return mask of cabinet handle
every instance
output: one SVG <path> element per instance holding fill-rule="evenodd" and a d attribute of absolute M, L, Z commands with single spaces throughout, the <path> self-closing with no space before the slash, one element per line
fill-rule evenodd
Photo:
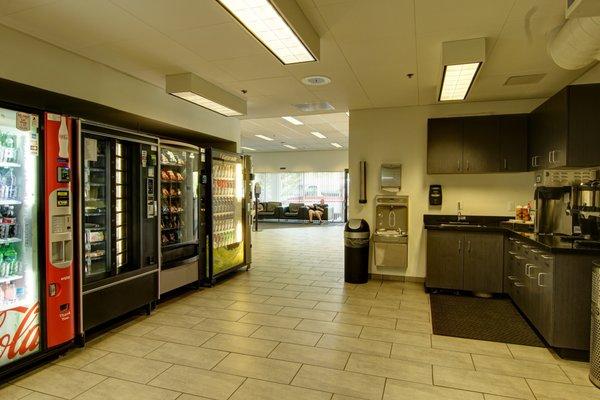
<path fill-rule="evenodd" d="M 460 171 L 461 171 L 461 160 L 457 160 L 457 170 Z"/>
<path fill-rule="evenodd" d="M 503 161 L 504 165 L 504 170 L 507 170 L 507 160 L 505 157 Z"/>
<path fill-rule="evenodd" d="M 514 285 L 518 287 L 522 287 L 525 285 L 519 282 L 514 282 Z"/>
<path fill-rule="evenodd" d="M 537 282 L 538 286 L 542 287 L 546 287 L 545 286 L 542 282 L 541 276 L 542 278 L 543 274 L 544 276 L 548 274 L 546 273 L 538 273 Z"/>
<path fill-rule="evenodd" d="M 553 156 L 552 158 L 553 151 L 550 151 L 548 154 L 548 160 L 549 164 L 552 164 L 553 162 Z"/>
<path fill-rule="evenodd" d="M 554 258 L 553 256 L 543 255 L 540 256 L 543 258 L 549 260 L 553 260 Z"/>
<path fill-rule="evenodd" d="M 458 243 L 458 252 L 460 253 L 462 249 L 462 240 L 459 240 Z"/>
<path fill-rule="evenodd" d="M 538 250 L 534 249 L 530 251 L 534 252 L 532 253 L 538 254 L 542 253 L 542 250 Z"/>
<path fill-rule="evenodd" d="M 469 239 L 468 244 L 468 251 L 470 254 L 471 250 L 471 242 Z"/>
<path fill-rule="evenodd" d="M 466 163 L 466 170 L 469 171 L 469 160 L 467 160 Z"/>
<path fill-rule="evenodd" d="M 509 280 L 513 280 L 513 281 L 517 279 L 516 276 L 509 275 L 507 276 Z"/>
<path fill-rule="evenodd" d="M 556 156 L 555 158 L 557 150 L 553 150 L 552 153 L 552 157 L 553 163 L 556 163 Z"/>

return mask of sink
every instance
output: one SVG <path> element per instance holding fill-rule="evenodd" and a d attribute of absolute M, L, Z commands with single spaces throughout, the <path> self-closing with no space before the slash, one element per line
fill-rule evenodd
<path fill-rule="evenodd" d="M 471 224 L 467 222 L 451 222 L 447 223 L 444 223 L 440 224 L 440 227 L 452 227 L 471 228 L 480 228 L 485 227 L 485 225 L 475 224 Z"/>

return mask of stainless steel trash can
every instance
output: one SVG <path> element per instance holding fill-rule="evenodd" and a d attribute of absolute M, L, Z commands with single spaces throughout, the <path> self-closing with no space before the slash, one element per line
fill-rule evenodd
<path fill-rule="evenodd" d="M 368 223 L 364 220 L 352 219 L 345 225 L 344 240 L 345 249 L 344 256 L 345 282 L 350 283 L 366 283 L 368 279 L 369 249 L 370 245 L 370 229 Z"/>
<path fill-rule="evenodd" d="M 591 310 L 591 335 L 590 352 L 590 372 L 589 376 L 590 380 L 595 386 L 600 387 L 600 303 L 600 260 L 593 262 L 592 277 Z"/>

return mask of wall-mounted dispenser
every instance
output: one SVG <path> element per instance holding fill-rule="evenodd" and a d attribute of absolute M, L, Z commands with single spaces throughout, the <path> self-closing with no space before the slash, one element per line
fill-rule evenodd
<path fill-rule="evenodd" d="M 367 202 L 366 177 L 366 161 L 360 161 L 359 166 L 359 182 L 360 180 L 359 187 L 359 203 L 362 204 L 366 204 Z"/>
<path fill-rule="evenodd" d="M 429 205 L 432 206 L 438 206 L 442 205 L 442 186 L 438 184 L 432 184 L 429 188 Z"/>
<path fill-rule="evenodd" d="M 399 191 L 401 189 L 401 185 L 402 165 L 397 163 L 391 164 L 382 164 L 380 171 L 380 189 L 383 190 L 395 192 Z"/>

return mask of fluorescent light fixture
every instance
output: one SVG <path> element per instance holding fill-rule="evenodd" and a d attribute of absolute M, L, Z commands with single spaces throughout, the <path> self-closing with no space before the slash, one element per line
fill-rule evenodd
<path fill-rule="evenodd" d="M 291 64 L 316 61 L 319 54 L 319 37 L 312 26 L 295 1 L 281 0 L 218 0 L 221 5 L 228 11 L 256 38 L 284 64 Z"/>
<path fill-rule="evenodd" d="M 290 149 L 294 150 L 297 149 L 297 148 L 291 145 L 285 144 L 283 146 Z"/>
<path fill-rule="evenodd" d="M 337 148 L 342 148 L 342 145 L 338 144 L 340 143 L 332 142 L 331 145 Z"/>
<path fill-rule="evenodd" d="M 256 149 L 248 147 L 242 146 L 241 145 L 241 149 L 251 151 L 256 151 Z"/>
<path fill-rule="evenodd" d="M 442 56 L 443 70 L 442 83 L 439 95 L 439 101 L 449 101 L 464 100 L 467 96 L 480 69 L 482 64 L 485 60 L 485 38 L 474 39 L 445 42 L 442 45 Z"/>
<path fill-rule="evenodd" d="M 349 117 L 350 116 L 350 112 L 348 111 L 346 111 L 345 114 Z"/>
<path fill-rule="evenodd" d="M 319 132 L 315 131 L 311 132 L 310 133 L 320 139 L 325 139 L 326 137 L 326 136 Z"/>
<path fill-rule="evenodd" d="M 274 139 L 267 136 L 262 135 L 258 134 L 260 135 L 254 135 L 257 137 L 267 141 L 273 141 Z"/>
<path fill-rule="evenodd" d="M 303 122 L 302 122 L 295 118 L 291 116 L 283 116 L 282 118 L 287 121 L 293 124 L 294 125 L 303 125 Z"/>
<path fill-rule="evenodd" d="M 246 101 L 191 73 L 174 74 L 166 76 L 166 89 L 167 93 L 210 110 L 226 116 L 240 116 L 246 114 L 247 107 Z"/>

